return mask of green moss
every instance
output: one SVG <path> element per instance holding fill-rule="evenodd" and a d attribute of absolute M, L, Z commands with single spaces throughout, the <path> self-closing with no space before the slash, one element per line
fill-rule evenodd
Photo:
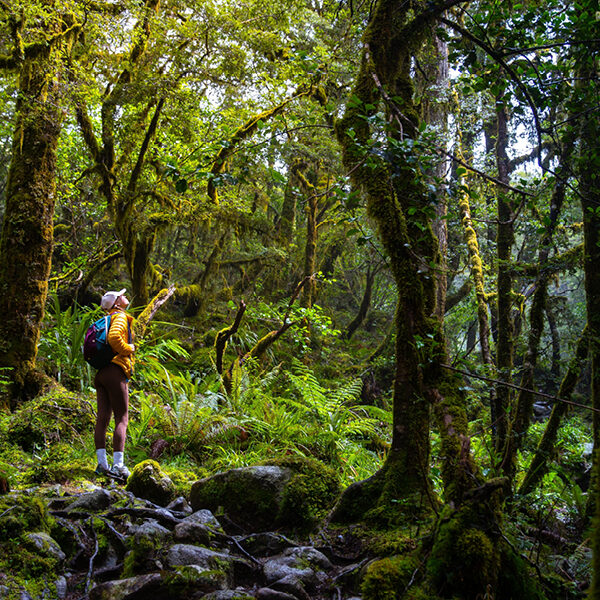
<path fill-rule="evenodd" d="M 295 527 L 306 528 L 310 527 L 326 516 L 341 492 L 341 488 L 338 476 L 333 469 L 316 460 L 308 458 L 284 458 L 267 463 L 274 465 L 288 468 L 292 470 L 292 475 L 285 489 L 277 518 L 278 522 Z"/>
<path fill-rule="evenodd" d="M 24 450 L 30 452 L 56 442 L 61 441 L 68 443 L 81 442 L 83 433 L 92 431 L 95 423 L 94 411 L 92 405 L 77 395 L 68 392 L 63 388 L 58 386 L 45 395 L 36 398 L 24 404 L 13 413 L 7 428 L 7 442 L 19 445 Z"/>
<path fill-rule="evenodd" d="M 414 557 L 408 556 L 395 556 L 378 560 L 370 564 L 367 570 L 361 586 L 361 591 L 363 600 L 395 600 L 401 597 L 407 588 L 419 566 L 419 562 Z"/>
<path fill-rule="evenodd" d="M 497 547 L 498 539 L 492 539 L 484 530 L 490 531 L 489 523 L 482 522 L 482 516 L 488 512 L 486 507 L 472 506 L 464 506 L 455 512 L 448 509 L 440 519 L 435 536 L 435 541 L 427 565 L 427 573 L 436 589 L 443 589 L 449 593 L 456 593 L 473 597 L 486 591 L 489 585 L 495 586 L 501 564 L 500 553 Z"/>
<path fill-rule="evenodd" d="M 26 532 L 42 532 L 49 533 L 55 522 L 53 517 L 49 513 L 45 504 L 42 500 L 36 497 L 18 496 L 7 495 L 0 498 L 0 540 L 7 540 L 17 537 Z"/>
<path fill-rule="evenodd" d="M 366 547 L 370 553 L 383 557 L 398 554 L 405 553 L 416 549 L 416 542 L 414 537 L 395 528 L 391 530 L 374 530 L 365 528 L 360 535 L 364 539 Z"/>
<path fill-rule="evenodd" d="M 170 597 L 190 597 L 193 593 L 204 592 L 208 592 L 217 589 L 223 589 L 227 588 L 230 582 L 226 571 L 217 569 L 201 570 L 192 566 L 177 566 L 173 572 L 165 573 L 163 580 L 164 584 L 167 588 Z"/>
<path fill-rule="evenodd" d="M 61 565 L 57 559 L 42 553 L 27 538 L 27 533 L 38 532 L 50 533 L 55 523 L 53 517 L 49 514 L 45 504 L 41 499 L 33 497 L 7 495 L 0 498 L 0 558 L 0 572 L 9 576 L 1 582 L 10 589 L 9 597 L 19 598 L 21 589 L 26 589 L 36 597 L 46 588 L 51 586 L 60 573 Z"/>
<path fill-rule="evenodd" d="M 164 547 L 165 541 L 158 537 L 144 536 L 133 536 L 128 538 L 127 543 L 129 550 L 124 559 L 123 569 L 121 577 L 126 578 L 156 570 L 156 562 Z"/>
<path fill-rule="evenodd" d="M 165 469 L 165 472 L 173 483 L 175 490 L 177 496 L 183 496 L 189 499 L 190 490 L 193 483 L 199 479 L 197 473 L 190 471 L 185 471 L 177 469 Z"/>
<path fill-rule="evenodd" d="M 137 496 L 144 498 L 162 506 L 166 506 L 170 501 L 174 499 L 176 492 L 174 484 L 166 474 L 162 470 L 159 464 L 153 460 L 145 460 L 135 466 L 129 478 L 125 489 Z"/>
<path fill-rule="evenodd" d="M 88 460 L 77 457 L 73 457 L 75 450 L 71 444 L 61 442 L 51 446 L 47 451 L 40 452 L 37 458 L 27 470 L 22 474 L 22 481 L 27 484 L 46 483 L 64 483 L 80 479 L 89 479 L 90 469 Z"/>

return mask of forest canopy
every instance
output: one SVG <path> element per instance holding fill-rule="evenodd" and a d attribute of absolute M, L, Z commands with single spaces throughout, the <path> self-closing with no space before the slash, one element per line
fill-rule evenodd
<path fill-rule="evenodd" d="M 80 479 L 93 462 L 90 424 L 78 424 L 77 442 L 68 449 L 60 442 L 68 431 L 46 425 L 29 440 L 13 435 L 15 416 L 60 391 L 94 404 L 93 372 L 80 355 L 83 338 L 105 291 L 127 288 L 138 323 L 137 368 L 131 383 L 130 462 L 157 459 L 186 483 L 229 468 L 261 464 L 275 456 L 315 459 L 334 469 L 344 490 L 326 522 L 405 533 L 413 541 L 374 552 L 380 561 L 394 557 L 389 595 L 378 595 L 377 568 L 366 571 L 361 590 L 364 598 L 559 598 L 598 597 L 598 459 L 600 399 L 600 142 L 598 59 L 600 8 L 597 1 L 377 0 L 370 1 L 264 0 L 0 0 L 0 211 L 0 396 L 2 401 L 0 475 L 18 489 L 61 479 L 59 464 L 78 464 Z M 162 293 L 162 308 L 148 321 L 148 306 Z M 563 556 L 567 569 L 553 568 L 554 555 Z M 40 453 L 45 453 L 45 468 L 32 468 Z M 553 548 L 548 533 L 564 545 Z"/>

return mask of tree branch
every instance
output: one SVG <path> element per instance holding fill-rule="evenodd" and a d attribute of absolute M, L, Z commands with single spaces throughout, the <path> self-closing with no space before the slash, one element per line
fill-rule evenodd
<path fill-rule="evenodd" d="M 544 170 L 541 159 L 542 153 L 542 133 L 543 131 L 536 106 L 527 88 L 513 69 L 507 63 L 502 56 L 487 44 L 475 36 L 470 32 L 458 24 L 443 17 L 440 17 L 440 21 L 446 25 L 471 41 L 483 50 L 505 70 L 523 93 L 532 112 L 538 139 L 538 165 Z"/>
<path fill-rule="evenodd" d="M 139 151 L 137 160 L 131 174 L 127 188 L 131 195 L 135 191 L 144 162 L 145 157 L 151 141 L 156 132 L 162 109 L 166 98 L 161 97 L 157 105 L 143 141 Z"/>
<path fill-rule="evenodd" d="M 176 289 L 174 285 L 172 285 L 168 288 L 162 289 L 150 302 L 136 320 L 133 327 L 136 338 L 140 338 L 144 335 L 148 325 L 162 305 L 173 295 Z"/>

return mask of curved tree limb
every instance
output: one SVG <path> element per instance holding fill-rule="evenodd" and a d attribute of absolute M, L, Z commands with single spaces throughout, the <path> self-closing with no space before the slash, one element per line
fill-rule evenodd
<path fill-rule="evenodd" d="M 259 122 L 267 120 L 282 112 L 284 108 L 294 100 L 301 97 L 313 96 L 322 102 L 324 94 L 321 89 L 311 85 L 311 86 L 298 88 L 291 96 L 276 106 L 253 116 L 235 131 L 227 145 L 221 148 L 216 155 L 211 170 L 211 177 L 208 182 L 207 191 L 210 200 L 216 204 L 218 203 L 218 195 L 216 187 L 214 183 L 214 178 L 225 172 L 226 165 L 229 158 L 234 152 L 237 145 L 255 132 L 258 127 Z"/>
<path fill-rule="evenodd" d="M 176 289 L 174 285 L 172 285 L 168 288 L 162 289 L 149 303 L 136 320 L 135 320 L 133 328 L 136 338 L 140 338 L 144 335 L 148 325 L 162 305 L 173 295 Z"/>

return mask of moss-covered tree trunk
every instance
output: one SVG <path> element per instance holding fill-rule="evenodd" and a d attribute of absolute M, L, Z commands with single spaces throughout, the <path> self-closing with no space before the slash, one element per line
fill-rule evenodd
<path fill-rule="evenodd" d="M 361 190 L 366 199 L 368 215 L 376 224 L 379 236 L 386 252 L 398 292 L 398 305 L 395 318 L 396 340 L 396 366 L 393 394 L 393 431 L 392 444 L 383 468 L 370 480 L 347 492 L 347 498 L 341 502 L 337 514 L 341 519 L 364 514 L 365 505 L 372 507 L 371 514 L 393 512 L 394 502 L 402 499 L 406 510 L 415 510 L 419 504 L 431 507 L 435 504 L 429 478 L 429 429 L 433 392 L 443 377 L 435 365 L 446 355 L 439 318 L 435 316 L 437 300 L 436 272 L 440 264 L 439 245 L 425 210 L 429 200 L 423 182 L 415 178 L 410 162 L 414 157 L 405 144 L 406 140 L 415 136 L 419 121 L 419 115 L 413 99 L 413 84 L 411 72 L 411 56 L 431 34 L 428 28 L 443 7 L 434 3 L 421 13 L 413 14 L 406 4 L 392 0 L 380 0 L 375 6 L 372 17 L 363 37 L 364 46 L 360 68 L 343 116 L 336 125 L 336 132 L 342 148 L 343 161 L 355 187 Z M 385 105 L 389 124 L 385 147 L 380 149 L 392 159 L 388 162 L 371 149 L 378 145 L 377 134 L 370 129 L 369 120 L 373 120 L 381 103 Z"/>
<path fill-rule="evenodd" d="M 420 12 L 412 4 L 392 0 L 378 0 L 365 34 L 361 65 L 342 119 L 335 125 L 345 167 L 366 199 L 368 214 L 376 224 L 398 290 L 398 308 L 396 314 L 396 367 L 394 393 L 392 445 L 383 468 L 367 481 L 348 487 L 334 512 L 333 520 L 385 519 L 388 524 L 414 518 L 423 504 L 437 505 L 428 480 L 430 416 L 433 412 L 440 435 L 445 506 L 441 509 L 424 569 L 426 582 L 421 590 L 411 589 L 411 595 L 426 597 L 431 588 L 443 591 L 443 597 L 468 598 L 484 597 L 516 572 L 514 555 L 500 534 L 502 492 L 507 480 L 503 478 L 484 482 L 472 458 L 461 380 L 441 367 L 447 360 L 446 345 L 436 307 L 437 296 L 435 271 L 439 266 L 439 246 L 426 210 L 428 199 L 423 183 L 414 175 L 410 161 L 419 158 L 412 154 L 412 144 L 402 143 L 415 134 L 419 119 L 412 97 L 411 54 L 431 37 L 429 26 L 449 4 L 432 2 Z M 382 100 L 387 110 L 385 147 L 378 147 L 382 131 L 370 128 Z M 506 592 L 497 597 L 533 597 Z"/>
<path fill-rule="evenodd" d="M 498 195 L 497 255 L 498 262 L 497 283 L 497 328 L 496 361 L 499 379 L 503 382 L 511 383 L 512 378 L 514 343 L 514 326 L 512 317 L 513 299 L 511 258 L 514 241 L 514 232 L 512 199 L 504 188 L 498 188 Z M 498 170 L 498 179 L 505 184 L 509 184 L 509 160 L 507 155 L 508 141 L 508 116 L 506 106 L 498 99 L 496 114 L 497 119 L 496 158 Z M 508 436 L 509 422 L 509 409 L 512 397 L 509 386 L 498 385 L 496 389 L 496 406 L 494 411 L 496 439 L 496 448 L 500 454 L 504 451 Z"/>
<path fill-rule="evenodd" d="M 528 494 L 536 488 L 547 471 L 553 457 L 558 430 L 564 416 L 567 412 L 568 404 L 563 402 L 557 402 L 553 407 L 542 436 L 528 470 L 519 490 L 520 495 Z M 586 328 L 579 341 L 575 352 L 559 388 L 558 397 L 564 399 L 569 400 L 580 377 L 582 368 L 586 364 L 589 342 Z"/>
<path fill-rule="evenodd" d="M 0 241 L 0 308 L 2 316 L 0 323 L 0 366 L 12 369 L 12 377 L 18 394 L 34 395 L 44 379 L 36 370 L 35 363 L 42 319 L 47 294 L 53 244 L 53 221 L 55 201 L 56 150 L 63 117 L 58 77 L 59 51 L 58 44 L 50 44 L 47 51 L 35 58 L 25 60 L 20 71 L 11 159 L 6 190 L 6 205 Z"/>
<path fill-rule="evenodd" d="M 513 478 L 516 471 L 517 452 L 522 446 L 523 440 L 530 424 L 533 412 L 533 394 L 529 391 L 534 388 L 534 377 L 544 325 L 548 294 L 548 285 L 553 274 L 548 264 L 552 247 L 553 234 L 556 227 L 565 197 L 567 180 L 570 170 L 571 159 L 576 135 L 574 127 L 567 134 L 563 144 L 561 162 L 557 171 L 557 182 L 551 196 L 546 229 L 541 240 L 537 263 L 539 271 L 535 283 L 535 290 L 530 312 L 527 350 L 523 362 L 519 391 L 503 458 L 503 470 Z M 553 413 L 557 419 L 560 409 L 554 407 Z M 538 457 L 542 455 L 538 451 Z"/>
<path fill-rule="evenodd" d="M 349 323 L 344 333 L 344 338 L 349 340 L 360 326 L 362 324 L 368 313 L 371 303 L 373 285 L 377 271 L 377 270 L 368 265 L 365 280 L 365 288 L 358 312 L 354 319 Z"/>
<path fill-rule="evenodd" d="M 591 398 L 593 407 L 599 409 L 593 413 L 593 431 L 594 447 L 591 497 L 592 509 L 595 513 L 592 545 L 593 551 L 593 579 L 589 597 L 595 600 L 600 599 L 600 413 L 600 332 L 600 248 L 600 188 L 598 177 L 600 170 L 600 123 L 595 115 L 587 111 L 584 116 L 581 131 L 579 165 L 580 196 L 584 223 L 584 265 L 587 323 L 589 338 L 589 357 L 591 364 Z M 582 58 L 580 76 L 583 82 L 596 82 L 599 74 L 596 58 L 592 55 L 585 54 Z M 590 2 L 582 2 L 581 12 L 590 20 L 589 14 L 583 11 Z M 587 95 L 590 103 L 595 102 Z"/>

